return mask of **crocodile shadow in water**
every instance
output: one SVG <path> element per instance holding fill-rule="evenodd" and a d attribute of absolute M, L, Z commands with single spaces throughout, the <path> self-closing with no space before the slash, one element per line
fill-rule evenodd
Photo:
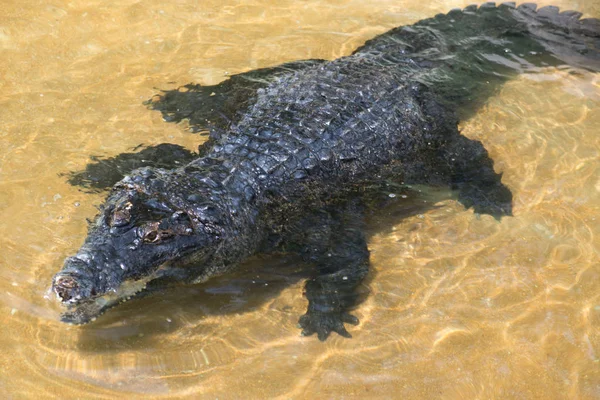
<path fill-rule="evenodd" d="M 91 161 L 84 170 L 71 172 L 62 174 L 71 185 L 80 187 L 84 192 L 100 192 L 108 189 L 136 169 L 149 166 L 157 168 L 172 169 L 185 165 L 197 158 L 198 154 L 190 151 L 179 145 L 166 143 L 153 146 L 140 145 L 132 149 L 132 152 L 128 152 L 112 157 L 90 156 Z"/>

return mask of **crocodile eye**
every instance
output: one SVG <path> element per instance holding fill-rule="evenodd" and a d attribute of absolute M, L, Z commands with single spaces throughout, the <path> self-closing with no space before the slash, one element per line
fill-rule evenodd
<path fill-rule="evenodd" d="M 119 204 L 115 207 L 109 215 L 108 219 L 110 227 L 120 227 L 129 224 L 131 220 L 131 211 L 134 205 L 129 201 Z"/>
<path fill-rule="evenodd" d="M 139 228 L 138 234 L 142 239 L 145 243 L 149 243 L 156 244 L 161 242 L 166 239 L 173 237 L 176 234 L 170 229 L 160 229 L 160 225 L 157 221 L 156 223 L 152 223 Z"/>
<path fill-rule="evenodd" d="M 148 231 L 150 232 L 146 232 L 143 238 L 144 242 L 149 243 L 155 243 L 159 241 L 160 240 L 160 236 L 158 232 L 159 231 Z"/>
<path fill-rule="evenodd" d="M 160 241 L 161 237 L 159 233 L 159 223 L 151 223 L 138 228 L 138 236 L 146 243 L 157 243 Z"/>

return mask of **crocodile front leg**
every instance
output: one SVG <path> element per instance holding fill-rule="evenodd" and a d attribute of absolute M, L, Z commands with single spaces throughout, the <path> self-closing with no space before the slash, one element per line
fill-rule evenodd
<path fill-rule="evenodd" d="M 292 244 L 306 261 L 316 265 L 316 276 L 306 282 L 305 294 L 309 302 L 307 312 L 299 319 L 299 326 L 302 330 L 302 335 L 306 336 L 317 333 L 319 340 L 324 341 L 332 331 L 344 337 L 352 337 L 343 324 L 348 323 L 355 325 L 359 322 L 357 318 L 349 313 L 358 299 L 357 288 L 368 273 L 369 253 L 363 229 L 362 212 L 356 205 L 348 205 L 337 209 L 324 209 L 313 213 L 302 221 L 296 234 L 292 235 Z"/>

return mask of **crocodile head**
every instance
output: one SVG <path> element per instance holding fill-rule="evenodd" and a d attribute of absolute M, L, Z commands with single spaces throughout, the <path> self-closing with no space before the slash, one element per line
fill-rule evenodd
<path fill-rule="evenodd" d="M 53 278 L 52 289 L 59 301 L 67 310 L 61 315 L 64 322 L 82 324 L 93 320 L 106 309 L 126 300 L 145 289 L 147 285 L 162 282 L 194 280 L 202 277 L 205 264 L 211 257 L 220 240 L 219 221 L 219 208 L 207 200 L 206 188 L 192 188 L 180 185 L 167 174 L 157 175 L 161 170 L 146 168 L 124 179 L 115 186 L 89 230 L 88 235 L 82 247 L 74 256 L 67 258 L 63 267 Z M 188 189 L 195 194 L 182 194 Z M 171 180 L 176 188 L 168 187 Z"/>

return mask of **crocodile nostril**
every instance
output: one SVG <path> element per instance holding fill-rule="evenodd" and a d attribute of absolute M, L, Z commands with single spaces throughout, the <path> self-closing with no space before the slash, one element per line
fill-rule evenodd
<path fill-rule="evenodd" d="M 74 277 L 70 276 L 56 276 L 54 284 L 54 290 L 57 295 L 61 300 L 62 302 L 66 302 L 70 300 L 75 296 L 75 292 L 77 292 L 79 285 Z"/>

